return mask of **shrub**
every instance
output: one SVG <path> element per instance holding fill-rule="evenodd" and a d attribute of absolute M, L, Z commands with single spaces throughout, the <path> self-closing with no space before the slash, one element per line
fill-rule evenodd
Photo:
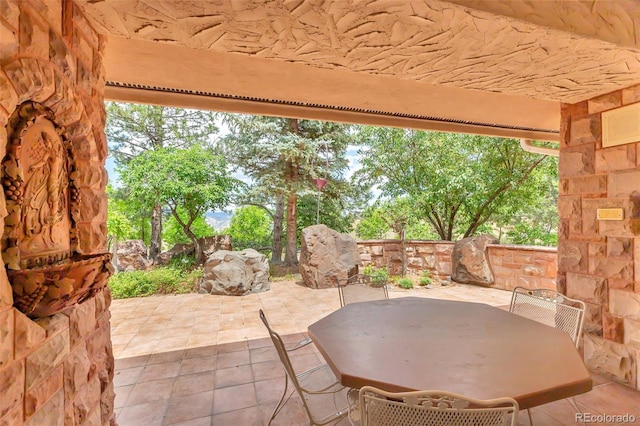
<path fill-rule="evenodd" d="M 420 277 L 420 282 L 419 282 L 421 286 L 424 286 L 428 285 L 432 283 L 432 279 L 429 277 L 422 277 L 421 279 Z"/>
<path fill-rule="evenodd" d="M 407 278 L 402 278 L 398 280 L 398 286 L 405 289 L 409 289 L 413 288 L 413 282 L 411 279 Z"/>
<path fill-rule="evenodd" d="M 158 294 L 178 294 L 195 292 L 199 278 L 202 276 L 202 269 L 197 269 L 189 272 L 170 267 L 158 267 L 148 271 L 140 271 L 122 272 L 114 274 L 110 279 L 109 285 L 114 299 L 128 298 Z"/>
<path fill-rule="evenodd" d="M 386 268 L 372 269 L 368 271 L 366 267 L 365 268 L 364 273 L 371 277 L 372 283 L 375 285 L 381 286 L 386 284 L 389 278 L 388 272 L 387 272 Z"/>

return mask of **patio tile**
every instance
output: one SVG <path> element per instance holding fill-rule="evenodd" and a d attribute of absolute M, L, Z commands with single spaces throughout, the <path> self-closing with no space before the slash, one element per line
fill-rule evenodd
<path fill-rule="evenodd" d="M 214 415 L 224 412 L 233 411 L 254 406 L 256 405 L 256 398 L 254 385 L 250 383 L 218 389 L 214 389 L 213 412 Z"/>
<path fill-rule="evenodd" d="M 640 393 L 617 383 L 610 383 L 594 388 L 591 392 L 575 397 L 576 402 L 585 406 L 596 413 L 612 415 L 618 415 L 631 414 L 636 416 L 640 422 Z"/>
<path fill-rule="evenodd" d="M 208 345 L 210 346 L 205 346 L 188 348 L 185 352 L 185 359 L 201 357 L 210 356 L 215 357 L 217 354 L 217 347 L 214 345 Z"/>
<path fill-rule="evenodd" d="M 208 416 L 212 413 L 213 390 L 209 391 L 196 393 L 181 397 L 172 398 L 169 403 L 165 416 L 164 423 L 167 425 Z"/>
<path fill-rule="evenodd" d="M 283 377 L 285 373 L 283 365 L 279 360 L 275 360 L 258 363 L 253 363 L 251 366 L 253 370 L 253 376 L 256 381 L 270 379 L 279 377 Z"/>
<path fill-rule="evenodd" d="M 266 361 L 274 360 L 278 359 L 278 354 L 273 345 L 259 348 L 249 349 L 250 354 L 250 358 L 252 363 L 258 363 Z"/>
<path fill-rule="evenodd" d="M 189 358 L 183 360 L 180 372 L 181 375 L 186 375 L 203 372 L 215 370 L 216 368 L 216 355 L 209 357 Z"/>
<path fill-rule="evenodd" d="M 175 378 L 163 379 L 141 383 L 137 383 L 131 391 L 125 405 L 129 406 L 161 400 L 169 400 L 175 379 Z"/>
<path fill-rule="evenodd" d="M 115 368 L 120 370 L 129 368 L 142 366 L 146 365 L 150 358 L 149 354 L 133 357 L 123 357 L 115 359 Z"/>
<path fill-rule="evenodd" d="M 172 423 L 171 426 L 211 426 L 212 424 L 212 416 L 207 416 L 176 423 Z M 165 425 L 167 424 L 166 422 Z"/>
<path fill-rule="evenodd" d="M 252 369 L 250 365 L 244 365 L 236 367 L 215 370 L 215 385 L 216 389 L 253 382 L 254 379 Z"/>
<path fill-rule="evenodd" d="M 114 378 L 113 382 L 115 387 L 135 384 L 138 380 L 144 370 L 144 366 L 122 369 L 116 367 L 116 370 L 114 374 Z"/>
<path fill-rule="evenodd" d="M 262 404 L 274 401 L 279 401 L 283 393 L 284 389 L 284 378 L 275 378 L 271 379 L 265 380 L 255 382 L 257 404 Z M 290 384 L 288 391 L 293 390 Z"/>
<path fill-rule="evenodd" d="M 272 283 L 272 291 L 242 297 L 199 295 L 162 296 L 133 300 L 114 300 L 112 306 L 112 326 L 114 341 L 127 343 L 114 343 L 116 407 L 117 421 L 120 426 L 175 425 L 193 426 L 214 425 L 265 425 L 284 388 L 284 371 L 264 326 L 258 318 L 258 308 L 263 307 L 272 326 L 282 337 L 287 347 L 292 347 L 307 336 L 307 326 L 339 308 L 336 289 L 312 290 L 290 282 Z M 594 374 L 594 390 L 575 399 L 584 413 L 623 414 L 628 411 L 640 417 L 640 393 Z M 511 292 L 461 285 L 434 290 L 391 291 L 390 297 L 414 296 L 480 302 L 504 308 L 509 304 Z M 574 424 L 575 413 L 568 401 L 563 400 L 532 409 L 535 425 L 554 425 Z M 309 424 L 299 397 L 295 393 L 272 424 L 277 425 L 296 425 Z M 324 362 L 315 345 L 311 344 L 289 354 L 295 369 L 300 372 Z M 528 425 L 527 411 L 521 411 L 518 424 Z M 225 318 L 230 323 L 220 330 L 220 321 Z M 337 424 L 343 426 L 350 424 L 346 419 Z"/>
<path fill-rule="evenodd" d="M 199 333 L 195 333 L 190 335 L 187 342 L 187 347 L 195 347 L 216 345 L 218 342 L 218 331 L 211 331 L 213 332 Z"/>
<path fill-rule="evenodd" d="M 250 364 L 250 356 L 248 350 L 243 350 L 245 351 L 240 351 L 224 353 L 218 353 L 217 358 L 217 368 L 223 369 L 224 368 L 235 367 L 241 365 L 245 365 Z"/>
<path fill-rule="evenodd" d="M 117 418 L 117 422 L 119 426 L 139 426 L 143 425 L 148 426 L 161 426 L 167 406 L 167 401 L 155 401 L 153 402 L 135 405 L 122 408 Z"/>
<path fill-rule="evenodd" d="M 174 361 L 170 362 L 155 364 L 149 364 L 145 366 L 143 371 L 139 377 L 138 383 L 152 381 L 160 379 L 173 378 L 177 376 L 180 372 L 181 365 L 181 361 Z"/>
<path fill-rule="evenodd" d="M 180 349 L 180 350 L 169 351 L 163 352 L 157 352 L 151 355 L 150 360 L 149 358 L 148 364 L 155 364 L 176 361 L 180 361 L 184 358 L 185 354 L 184 350 Z"/>
<path fill-rule="evenodd" d="M 219 354 L 222 353 L 235 352 L 248 349 L 248 343 L 245 341 L 234 341 L 236 342 L 232 342 L 224 344 L 218 346 L 217 350 Z"/>
<path fill-rule="evenodd" d="M 219 426 L 228 426 L 251 425 L 263 425 L 267 423 L 259 408 L 254 406 L 243 409 L 223 413 L 214 415 L 212 419 L 212 425 Z"/>
<path fill-rule="evenodd" d="M 115 395 L 114 408 L 120 408 L 124 406 L 127 399 L 132 389 L 134 388 L 134 384 L 129 385 L 119 386 L 114 388 Z"/>
<path fill-rule="evenodd" d="M 172 396 L 183 396 L 195 393 L 202 392 L 214 389 L 215 379 L 215 371 L 209 371 L 200 373 L 187 375 L 182 375 L 176 378 L 173 387 Z"/>

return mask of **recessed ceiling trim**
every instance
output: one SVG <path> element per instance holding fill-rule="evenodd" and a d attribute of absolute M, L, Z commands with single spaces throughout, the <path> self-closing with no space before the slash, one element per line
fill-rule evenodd
<path fill-rule="evenodd" d="M 536 140 L 559 141 L 559 134 L 558 130 L 522 127 L 460 120 L 449 118 L 339 106 L 286 100 L 271 99 L 238 95 L 127 83 L 112 81 L 106 81 L 105 98 L 116 101 L 135 102 L 142 102 L 161 105 L 191 108 L 208 109 L 221 111 L 274 116 L 286 116 L 300 118 L 343 122 L 429 130 L 481 134 L 491 136 L 518 138 L 524 137 Z"/>

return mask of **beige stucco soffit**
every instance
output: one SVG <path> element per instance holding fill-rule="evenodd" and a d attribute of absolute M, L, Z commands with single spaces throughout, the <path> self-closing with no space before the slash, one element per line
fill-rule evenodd
<path fill-rule="evenodd" d="M 167 44 L 112 37 L 108 39 L 105 55 L 107 86 L 105 93 L 107 99 L 257 114 L 291 116 L 303 118 L 464 132 L 541 140 L 558 140 L 559 116 L 559 102 L 528 99 L 515 96 L 443 86 L 335 69 L 323 69 L 305 65 L 233 54 L 208 51 Z"/>

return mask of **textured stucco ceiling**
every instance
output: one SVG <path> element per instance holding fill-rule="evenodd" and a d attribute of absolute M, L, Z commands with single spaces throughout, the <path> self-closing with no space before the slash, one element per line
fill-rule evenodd
<path fill-rule="evenodd" d="M 181 45 L 187 47 L 302 64 L 325 69 L 338 69 L 460 88 L 485 91 L 538 99 L 575 102 L 640 82 L 640 49 L 638 45 L 638 24 L 640 9 L 636 0 L 514 2 L 478 1 L 337 0 L 333 1 L 296 0 L 250 1 L 230 0 L 208 1 L 148 0 L 81 0 L 80 3 L 100 31 L 113 36 Z"/>

